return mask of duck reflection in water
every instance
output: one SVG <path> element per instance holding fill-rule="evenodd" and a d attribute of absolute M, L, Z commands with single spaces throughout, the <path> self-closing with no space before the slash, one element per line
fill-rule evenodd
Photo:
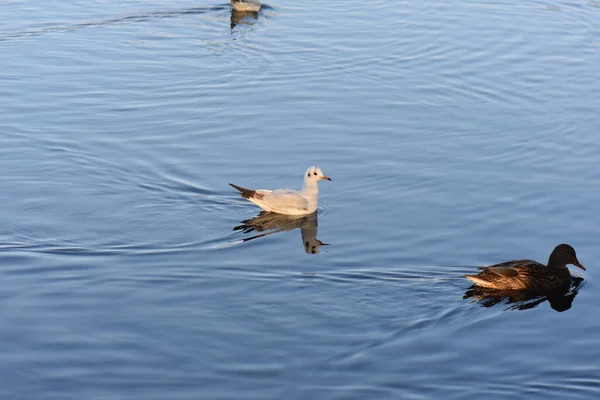
<path fill-rule="evenodd" d="M 582 284 L 584 279 L 581 277 L 573 276 L 569 285 L 557 289 L 546 291 L 532 291 L 496 290 L 483 288 L 473 285 L 466 291 L 463 297 L 465 299 L 471 298 L 480 305 L 487 308 L 499 305 L 506 305 L 505 310 L 526 310 L 534 308 L 548 300 L 552 309 L 558 312 L 562 312 L 570 309 L 579 289 Z"/>
<path fill-rule="evenodd" d="M 237 231 L 241 230 L 245 234 L 255 233 L 255 235 L 243 239 L 244 242 L 274 234 L 293 230 L 297 228 L 301 228 L 301 235 L 304 251 L 308 254 L 320 254 L 319 247 L 329 245 L 317 239 L 318 217 L 317 212 L 308 215 L 294 216 L 261 211 L 256 217 L 242 221 L 242 224 L 232 229 Z"/>
<path fill-rule="evenodd" d="M 258 20 L 259 16 L 259 11 L 239 11 L 233 8 L 232 8 L 231 13 L 230 22 L 230 26 L 231 30 L 240 24 L 245 25 L 252 25 Z"/>

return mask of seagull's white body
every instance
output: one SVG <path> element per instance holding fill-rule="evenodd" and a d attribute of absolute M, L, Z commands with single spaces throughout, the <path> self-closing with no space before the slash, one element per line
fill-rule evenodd
<path fill-rule="evenodd" d="M 318 205 L 318 181 L 323 180 L 332 180 L 324 175 L 319 167 L 310 167 L 306 172 L 304 176 L 304 185 L 302 190 L 298 191 L 289 189 L 265 190 L 267 189 L 250 190 L 233 184 L 229 184 L 239 191 L 242 196 L 266 211 L 271 212 L 289 215 L 302 215 L 314 213 L 317 209 Z"/>
<path fill-rule="evenodd" d="M 235 11 L 250 12 L 256 12 L 260 11 L 261 8 L 261 4 L 259 0 L 231 0 L 232 7 Z"/>

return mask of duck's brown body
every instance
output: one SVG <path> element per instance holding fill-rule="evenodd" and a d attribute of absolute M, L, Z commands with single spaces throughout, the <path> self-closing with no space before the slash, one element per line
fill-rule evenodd
<path fill-rule="evenodd" d="M 565 286 L 570 283 L 571 276 L 567 267 L 549 268 L 548 266 L 532 260 L 516 260 L 481 268 L 483 271 L 477 275 L 466 275 L 467 278 L 480 287 L 509 290 L 543 290 Z"/>
<path fill-rule="evenodd" d="M 480 268 L 483 271 L 476 275 L 465 275 L 466 278 L 472 281 L 475 285 L 486 288 L 504 290 L 531 290 L 533 291 L 554 289 L 562 287 L 570 284 L 571 275 L 566 265 L 572 264 L 586 270 L 579 262 L 575 254 L 575 250 L 570 246 L 565 244 L 561 244 L 555 248 L 550 257 L 547 265 L 531 260 L 515 260 Z"/>

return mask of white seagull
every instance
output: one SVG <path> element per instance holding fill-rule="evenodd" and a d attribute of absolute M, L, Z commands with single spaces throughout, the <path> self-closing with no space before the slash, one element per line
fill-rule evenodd
<path fill-rule="evenodd" d="M 259 0 L 231 0 L 232 7 L 235 11 L 250 12 L 258 12 L 261 8 L 261 4 Z"/>
<path fill-rule="evenodd" d="M 233 187 L 239 191 L 242 197 L 247 199 L 261 208 L 266 211 L 290 215 L 302 215 L 314 213 L 317 209 L 318 203 L 318 182 L 322 179 L 332 181 L 329 177 L 325 176 L 319 167 L 309 167 L 304 176 L 304 185 L 301 191 L 286 189 L 269 190 L 261 189 L 253 190 L 244 188 L 230 183 L 229 185 Z"/>

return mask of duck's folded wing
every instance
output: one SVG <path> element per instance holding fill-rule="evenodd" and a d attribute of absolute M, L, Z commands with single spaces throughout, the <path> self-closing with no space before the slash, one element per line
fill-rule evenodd
<path fill-rule="evenodd" d="M 485 269 L 486 272 L 492 273 L 505 278 L 514 278 L 518 276 L 519 275 L 519 271 L 513 268 L 509 267 L 490 267 Z"/>
<path fill-rule="evenodd" d="M 535 266 L 540 263 L 534 261 L 525 259 L 521 259 L 519 260 L 514 260 L 501 263 L 489 266 L 478 267 L 478 269 L 483 270 L 497 270 L 500 275 L 512 274 L 506 271 L 508 269 L 517 270 L 517 271 L 523 267 L 528 267 Z"/>
<path fill-rule="evenodd" d="M 264 194 L 263 201 L 271 207 L 277 209 L 288 209 L 292 208 L 295 209 L 304 210 L 308 209 L 308 201 L 297 192 L 291 190 L 279 189 L 280 190 L 275 190 L 268 194 Z"/>

